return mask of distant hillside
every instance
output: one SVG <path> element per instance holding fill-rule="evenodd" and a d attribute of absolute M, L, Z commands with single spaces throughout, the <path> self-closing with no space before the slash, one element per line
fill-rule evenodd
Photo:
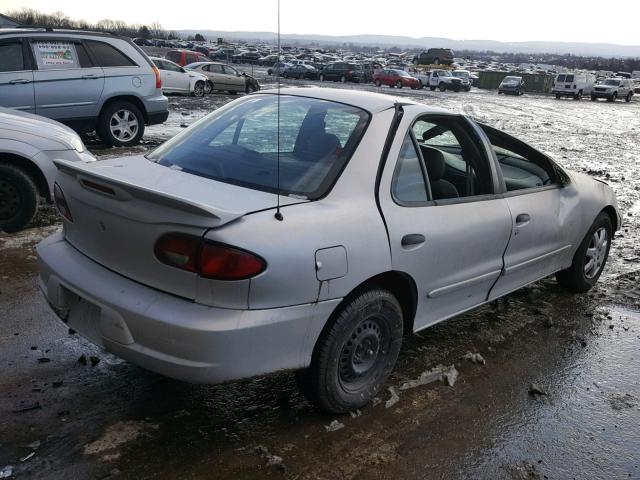
<path fill-rule="evenodd" d="M 456 40 L 444 38 L 430 37 L 415 38 L 403 36 L 375 35 L 364 35 L 342 36 L 283 34 L 281 38 L 284 43 L 299 42 L 304 43 L 317 42 L 321 44 L 333 44 L 340 46 L 347 44 L 387 47 L 392 46 L 412 48 L 446 47 L 455 50 L 493 51 L 500 53 L 514 53 L 537 54 L 547 53 L 556 54 L 570 54 L 588 56 L 615 57 L 640 57 L 640 46 L 629 46 L 612 44 L 590 43 L 553 42 L 545 41 L 519 42 L 503 42 L 487 40 Z M 231 40 L 240 40 L 274 42 L 278 36 L 273 32 L 253 32 L 198 30 L 180 30 L 179 33 L 186 36 L 199 33 L 209 39 L 214 39 L 221 37 Z"/>

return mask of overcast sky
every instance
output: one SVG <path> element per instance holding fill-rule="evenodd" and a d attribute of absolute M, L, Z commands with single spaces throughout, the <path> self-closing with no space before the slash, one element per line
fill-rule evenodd
<path fill-rule="evenodd" d="M 509 41 L 553 41 L 630 44 L 640 45 L 640 0 L 618 2 L 598 0 L 568 1 L 563 0 L 524 2 L 519 0 L 395 1 L 363 0 L 281 0 L 281 33 L 338 35 L 371 34 L 439 37 Z M 147 24 L 157 21 L 170 30 L 191 29 L 234 31 L 277 31 L 277 0 L 221 0 L 159 2 L 128 0 L 54 0 L 0 0 L 0 12 L 27 7 L 47 12 L 62 11 L 72 18 L 93 22 L 106 18 L 134 23 Z"/>

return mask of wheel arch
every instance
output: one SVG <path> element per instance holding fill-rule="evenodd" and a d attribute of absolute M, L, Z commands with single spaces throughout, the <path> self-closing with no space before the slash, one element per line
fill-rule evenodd
<path fill-rule="evenodd" d="M 142 100 L 138 97 L 134 95 L 118 95 L 109 98 L 104 102 L 101 108 L 99 113 L 98 118 L 102 117 L 104 111 L 107 107 L 115 102 L 122 101 L 130 102 L 138 108 L 142 114 L 144 118 L 145 124 L 148 125 L 149 119 L 147 110 Z"/>
<path fill-rule="evenodd" d="M 619 225 L 617 212 L 615 208 L 613 206 L 609 205 L 600 211 L 606 213 L 609 217 L 611 221 L 613 232 L 615 232 L 619 229 Z"/>
<path fill-rule="evenodd" d="M 320 341 L 331 327 L 336 317 L 344 306 L 350 302 L 355 297 L 368 290 L 376 288 L 382 288 L 391 292 L 398 301 L 402 309 L 403 317 L 403 329 L 405 334 L 413 332 L 414 321 L 417 308 L 418 295 L 415 281 L 410 275 L 404 272 L 392 270 L 378 274 L 364 281 L 350 291 L 340 302 L 334 309 L 320 332 L 315 339 L 311 359 L 315 358 Z"/>
<path fill-rule="evenodd" d="M 12 165 L 25 171 L 32 179 L 36 185 L 39 195 L 51 203 L 52 199 L 47 180 L 43 172 L 35 162 L 29 158 L 19 155 L 11 153 L 0 152 L 0 163 L 4 163 Z"/>

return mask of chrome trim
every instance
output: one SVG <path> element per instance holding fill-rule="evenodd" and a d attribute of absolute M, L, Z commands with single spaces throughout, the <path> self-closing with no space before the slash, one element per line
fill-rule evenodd
<path fill-rule="evenodd" d="M 464 288 L 475 285 L 491 278 L 500 274 L 502 270 L 496 270 L 472 278 L 441 287 L 433 290 L 427 294 L 427 298 L 434 298 L 448 293 L 452 291 L 457 289 Z"/>
<path fill-rule="evenodd" d="M 542 255 L 511 266 L 504 269 L 504 275 L 512 273 L 523 268 L 525 268 L 535 263 L 546 259 L 552 256 L 557 255 L 563 252 L 572 248 L 571 244 L 562 247 L 553 251 L 548 252 Z"/>

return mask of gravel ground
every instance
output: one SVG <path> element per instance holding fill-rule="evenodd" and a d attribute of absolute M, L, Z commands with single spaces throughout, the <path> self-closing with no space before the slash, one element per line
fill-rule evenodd
<path fill-rule="evenodd" d="M 292 374 L 287 373 L 219 386 L 191 385 L 159 377 L 104 353 L 58 323 L 38 291 L 34 244 L 60 228 L 54 211 L 46 209 L 32 228 L 15 235 L 0 235 L 0 477 L 10 470 L 15 478 L 60 479 L 78 478 L 187 479 L 398 479 L 457 478 L 556 479 L 640 479 L 640 249 L 637 229 L 640 216 L 640 102 L 618 103 L 560 100 L 544 96 L 503 97 L 493 92 L 448 93 L 381 89 L 385 93 L 396 94 L 467 115 L 516 135 L 557 159 L 563 165 L 608 181 L 616 191 L 625 222 L 612 247 L 609 263 L 598 285 L 586 295 L 569 295 L 548 278 L 501 300 L 438 325 L 408 339 L 388 387 L 375 404 L 351 415 L 328 416 L 319 412 L 298 394 Z M 211 95 L 204 98 L 170 97 L 171 115 L 165 125 L 149 127 L 143 145 L 128 150 L 108 148 L 89 138 L 86 145 L 100 158 L 147 151 L 229 100 L 229 96 Z M 452 386 L 436 381 L 417 387 L 437 365 L 454 366 L 459 376 Z M 377 90 L 374 86 L 334 85 L 339 87 Z"/>

